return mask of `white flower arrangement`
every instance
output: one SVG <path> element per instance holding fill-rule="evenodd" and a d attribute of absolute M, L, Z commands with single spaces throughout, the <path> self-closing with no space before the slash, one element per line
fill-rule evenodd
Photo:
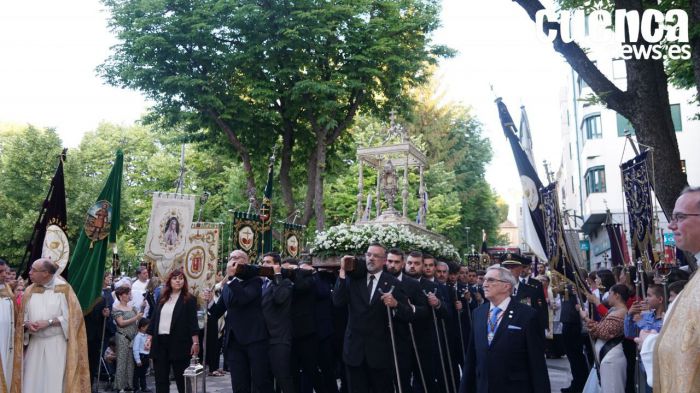
<path fill-rule="evenodd" d="M 389 248 L 397 247 L 405 251 L 419 250 L 430 254 L 439 259 L 444 259 L 460 261 L 460 257 L 455 247 L 446 241 L 438 241 L 427 236 L 414 233 L 403 226 L 393 225 L 368 225 L 358 226 L 343 224 L 329 228 L 327 231 L 317 232 L 310 251 L 313 256 L 321 257 L 339 256 L 349 254 L 359 254 L 365 252 L 370 243 L 377 242 Z"/>

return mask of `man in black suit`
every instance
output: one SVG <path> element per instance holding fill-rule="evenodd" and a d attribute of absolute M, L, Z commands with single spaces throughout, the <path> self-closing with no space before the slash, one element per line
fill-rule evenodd
<path fill-rule="evenodd" d="M 460 393 L 486 393 L 490 392 L 507 393 L 530 393 L 551 392 L 544 352 L 544 331 L 541 327 L 535 310 L 510 297 L 517 280 L 506 268 L 492 266 L 486 272 L 484 284 L 485 297 L 490 301 L 475 309 L 473 323 L 465 363 L 465 372 L 460 383 Z"/>
<path fill-rule="evenodd" d="M 433 309 L 435 313 L 432 323 L 429 336 L 432 341 L 431 345 L 433 349 L 432 354 L 432 363 L 435 369 L 435 376 L 439 392 L 445 393 L 451 391 L 451 375 L 449 366 L 446 360 L 446 348 L 444 345 L 444 338 L 441 325 L 443 319 L 449 318 L 449 304 L 446 294 L 445 286 L 440 284 L 436 276 L 437 268 L 437 262 L 433 256 L 428 254 L 423 254 L 423 275 L 420 281 L 423 290 L 427 295 L 428 299 L 428 303 Z M 436 323 L 438 326 L 436 331 L 435 327 Z M 443 356 L 440 356 L 441 349 Z"/>
<path fill-rule="evenodd" d="M 415 318 L 412 323 L 414 332 L 427 393 L 438 393 L 438 386 L 436 376 L 436 365 L 433 360 L 438 356 L 433 353 L 437 352 L 434 326 L 431 309 L 432 307 L 428 302 L 428 297 L 424 295 L 427 308 L 428 306 L 426 318 Z M 404 269 L 404 273 L 410 277 L 417 280 L 420 286 L 422 294 L 434 292 L 436 288 L 435 284 L 423 278 L 423 254 L 419 251 L 411 251 L 407 257 Z M 414 378 L 412 389 L 413 393 L 423 393 L 424 391 L 421 380 Z M 412 365 L 411 373 L 415 376 L 420 374 L 417 362 Z M 440 303 L 436 303 L 438 308 Z"/>
<path fill-rule="evenodd" d="M 332 289 L 336 280 L 336 274 L 330 270 L 318 269 L 313 276 L 316 300 L 315 307 L 315 316 L 317 332 L 319 343 L 318 362 L 323 381 L 323 386 L 327 393 L 338 393 L 337 372 L 338 361 L 341 351 L 334 351 L 334 344 L 333 340 L 335 331 L 334 326 L 334 308 L 332 304 Z M 303 376 L 302 393 L 311 393 L 313 389 L 312 385 L 313 381 L 309 381 L 310 378 Z"/>
<path fill-rule="evenodd" d="M 291 310 L 293 284 L 289 279 L 282 276 L 281 259 L 279 254 L 270 252 L 264 255 L 262 261 L 262 265 L 273 269 L 274 274 L 273 279 L 264 279 L 261 304 L 269 336 L 269 358 L 271 370 L 282 393 L 296 393 L 292 376 L 290 362 L 292 342 L 292 333 Z"/>
<path fill-rule="evenodd" d="M 512 253 L 508 253 L 502 258 L 501 266 L 507 268 L 516 279 L 516 283 L 514 287 L 512 296 L 517 301 L 528 305 L 532 307 L 536 310 L 543 331 L 548 327 L 549 321 L 548 309 L 541 283 L 536 280 L 538 287 L 533 286 L 526 282 L 527 280 L 520 281 L 521 276 L 525 266 L 529 266 L 530 261 L 526 258 L 518 254 Z"/>
<path fill-rule="evenodd" d="M 337 306 L 348 305 L 348 321 L 344 341 L 343 356 L 346 366 L 349 387 L 348 391 L 352 393 L 389 393 L 393 391 L 393 367 L 394 361 L 386 307 L 397 308 L 400 302 L 408 306 L 400 288 L 398 280 L 390 274 L 383 271 L 387 255 L 384 246 L 375 243 L 368 247 L 365 262 L 367 274 L 358 276 L 346 274 L 346 267 L 355 260 L 355 265 L 362 263 L 361 259 L 357 260 L 352 256 L 346 256 L 341 259 L 339 274 L 333 294 L 333 303 Z"/>
<path fill-rule="evenodd" d="M 387 271 L 399 280 L 399 286 L 407 297 L 410 307 L 400 307 L 396 312 L 395 329 L 397 341 L 397 351 L 399 367 L 399 375 L 403 392 L 410 392 L 412 379 L 415 385 L 419 385 L 423 383 L 416 356 L 417 347 L 415 322 L 419 320 L 427 320 L 430 316 L 430 310 L 425 296 L 418 281 L 404 273 L 405 260 L 403 251 L 397 249 L 390 249 L 387 258 Z"/>
<path fill-rule="evenodd" d="M 246 393 L 251 392 L 251 379 L 253 386 L 258 393 L 273 393 L 272 377 L 269 364 L 268 341 L 268 332 L 262 310 L 262 278 L 257 276 L 257 272 L 248 267 L 248 255 L 241 250 L 234 250 L 230 255 L 227 267 L 228 283 L 222 286 L 222 292 L 220 298 L 209 310 L 209 318 L 219 319 L 226 311 L 224 347 L 226 351 L 227 362 L 231 370 L 231 380 L 234 393 Z M 205 301 L 210 301 L 211 293 L 205 295 Z"/>
<path fill-rule="evenodd" d="M 301 379 L 302 373 L 312 382 L 314 390 L 318 393 L 325 393 L 323 382 L 319 369 L 317 358 L 319 347 L 315 316 L 316 296 L 313 278 L 313 267 L 307 263 L 300 264 L 295 258 L 286 258 L 282 267 L 294 270 L 293 281 L 293 290 L 291 314 L 292 322 L 292 354 L 291 361 L 294 383 L 297 391 L 301 391 Z"/>
<path fill-rule="evenodd" d="M 581 333 L 582 327 L 582 322 L 579 312 L 576 310 L 577 300 L 572 286 L 566 285 L 565 291 L 562 295 L 560 320 L 562 323 L 562 339 L 564 343 L 565 353 L 570 366 L 573 379 L 568 387 L 560 389 L 562 393 L 579 393 L 583 391 L 589 372 L 589 370 L 584 353 L 584 344 L 583 337 Z"/>

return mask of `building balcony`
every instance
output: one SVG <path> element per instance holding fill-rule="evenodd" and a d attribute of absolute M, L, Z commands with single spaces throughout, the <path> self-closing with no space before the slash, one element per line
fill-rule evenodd
<path fill-rule="evenodd" d="M 592 193 L 588 195 L 584 201 L 583 214 L 584 221 L 581 230 L 587 235 L 588 235 L 605 222 L 607 213 L 606 210 L 606 201 L 609 197 L 607 192 L 602 192 L 600 193 Z"/>

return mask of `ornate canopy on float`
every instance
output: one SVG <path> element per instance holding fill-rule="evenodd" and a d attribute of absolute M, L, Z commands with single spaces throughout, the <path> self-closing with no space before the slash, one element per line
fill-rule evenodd
<path fill-rule="evenodd" d="M 396 114 L 392 111 L 389 126 L 386 137 L 379 146 L 357 148 L 357 158 L 359 163 L 357 205 L 355 225 L 378 224 L 395 224 L 408 227 L 411 231 L 437 238 L 442 237 L 426 229 L 428 196 L 424 181 L 424 170 L 428 168 L 428 159 L 411 141 L 405 128 L 396 122 Z M 409 218 L 408 213 L 408 207 L 409 193 L 412 188 L 418 193 L 420 204 L 416 220 Z M 369 188 L 365 202 L 365 187 L 363 173 L 365 166 L 377 172 L 377 181 L 373 191 Z M 419 183 L 416 191 L 416 185 L 409 184 L 409 171 L 417 171 L 419 175 Z M 396 210 L 395 205 L 398 197 L 401 201 L 401 211 Z M 386 203 L 386 209 L 382 211 L 382 198 Z M 372 199 L 374 199 L 374 212 L 372 208 Z"/>

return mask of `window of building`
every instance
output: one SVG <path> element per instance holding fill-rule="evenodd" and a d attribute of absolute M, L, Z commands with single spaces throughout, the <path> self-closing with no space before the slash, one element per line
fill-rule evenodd
<path fill-rule="evenodd" d="M 630 132 L 631 135 L 635 135 L 635 131 L 634 128 L 629 120 L 628 120 L 623 116 L 618 113 L 616 114 L 617 122 L 617 132 L 618 136 L 625 136 L 626 132 Z"/>
<path fill-rule="evenodd" d="M 680 104 L 671 104 L 670 107 L 674 129 L 677 133 L 678 132 L 682 131 L 682 121 Z"/>
<path fill-rule="evenodd" d="M 585 133 L 586 139 L 590 140 L 591 139 L 602 139 L 602 130 L 601 119 L 599 114 L 595 114 L 585 118 L 583 121 L 583 129 Z"/>
<path fill-rule="evenodd" d="M 585 176 L 587 196 L 593 193 L 597 193 L 606 192 L 605 174 L 605 170 L 604 166 L 598 166 L 587 169 Z"/>

